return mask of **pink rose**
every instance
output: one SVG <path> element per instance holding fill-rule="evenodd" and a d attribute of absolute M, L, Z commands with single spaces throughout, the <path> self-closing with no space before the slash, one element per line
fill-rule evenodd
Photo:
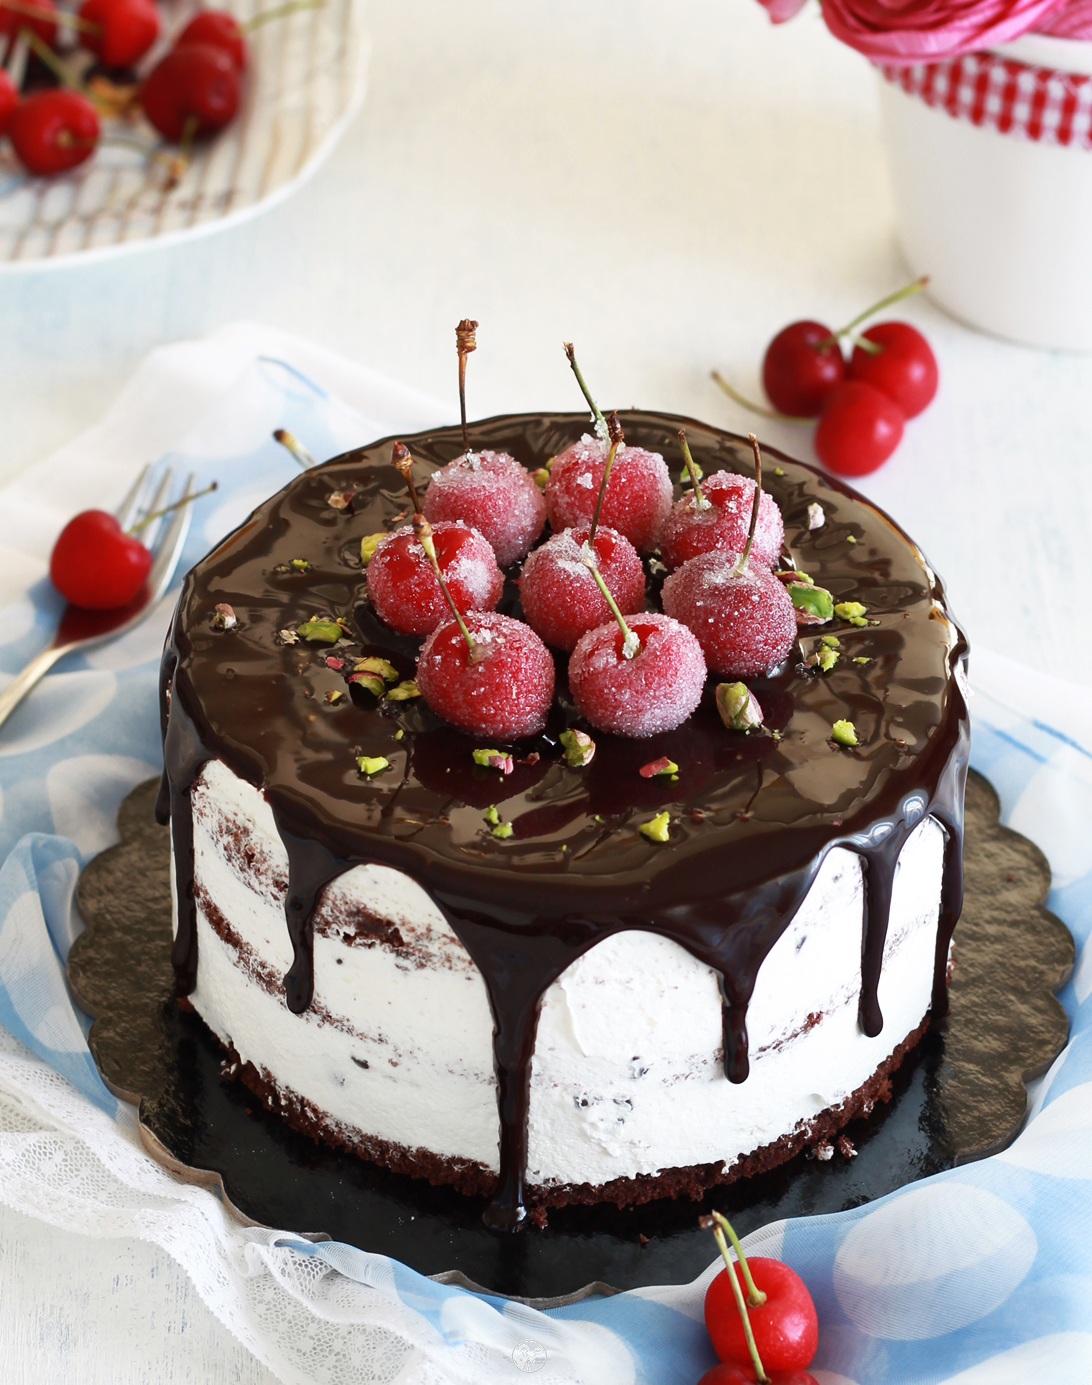
<path fill-rule="evenodd" d="M 1051 12 L 1036 28 L 1037 32 L 1060 38 L 1088 40 L 1092 39 L 1092 0 L 1067 0 L 1069 1 Z"/>
<path fill-rule="evenodd" d="M 876 62 L 896 65 L 938 61 L 1010 41 L 1039 26 L 1048 15 L 1062 8 L 1058 0 L 822 0 L 822 16 L 833 35 Z"/>
<path fill-rule="evenodd" d="M 785 22 L 793 18 L 807 2 L 807 0 L 758 0 L 768 11 L 771 21 L 776 24 Z"/>

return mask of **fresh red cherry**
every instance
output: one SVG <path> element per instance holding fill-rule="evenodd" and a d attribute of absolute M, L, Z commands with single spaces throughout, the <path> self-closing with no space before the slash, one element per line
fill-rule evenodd
<path fill-rule="evenodd" d="M 149 51 L 158 36 L 160 28 L 159 14 L 152 0 L 85 0 L 79 11 L 80 17 L 98 28 L 80 30 L 79 40 L 82 47 L 97 55 L 103 66 L 111 70 L 131 67 Z"/>
<path fill-rule="evenodd" d="M 705 1373 L 698 1382 L 698 1385 L 753 1385 L 757 1378 L 752 1366 L 745 1367 L 735 1364 L 720 1363 Z M 766 1372 L 771 1385 L 817 1385 L 815 1378 L 806 1370 L 775 1371 Z"/>
<path fill-rule="evenodd" d="M 175 47 L 193 43 L 207 44 L 220 48 L 228 54 L 240 72 L 246 68 L 248 54 L 245 35 L 237 20 L 231 14 L 216 10 L 200 10 L 189 22 L 175 39 Z"/>
<path fill-rule="evenodd" d="M 5 133 L 11 116 L 18 102 L 19 95 L 7 72 L 0 68 L 0 137 Z"/>
<path fill-rule="evenodd" d="M 546 507 L 541 493 L 527 470 L 507 453 L 486 450 L 461 456 L 433 473 L 422 502 L 423 512 L 430 522 L 462 520 L 478 529 L 493 547 L 498 562 L 503 568 L 525 556 L 541 532 L 546 519 Z"/>
<path fill-rule="evenodd" d="M 380 541 L 366 569 L 368 593 L 379 618 L 400 633 L 425 636 L 450 617 L 449 607 L 424 550 L 410 525 L 406 525 Z M 504 580 L 491 547 L 478 531 L 460 521 L 439 523 L 432 527 L 437 557 L 451 593 L 460 611 L 493 609 L 502 595 Z"/>
<path fill-rule="evenodd" d="M 99 120 L 94 108 L 84 96 L 65 87 L 36 91 L 19 101 L 8 120 L 7 132 L 17 157 L 28 171 L 37 175 L 53 175 L 75 167 L 90 157 L 96 147 L 100 133 Z"/>
<path fill-rule="evenodd" d="M 57 7 L 53 0 L 30 0 L 36 10 L 47 12 L 46 14 L 28 15 L 16 9 L 8 7 L 0 0 L 0 37 L 17 35 L 20 29 L 27 28 L 52 48 L 56 44 L 57 24 L 47 16 L 57 13 Z"/>
<path fill-rule="evenodd" d="M 188 44 L 171 49 L 140 85 L 140 100 L 146 116 L 155 129 L 169 141 L 180 142 L 189 129 L 191 139 L 216 132 L 228 124 L 237 112 L 240 98 L 239 72 L 232 58 L 220 48 L 207 44 Z"/>
<path fill-rule="evenodd" d="M 588 541 L 590 525 L 556 534 L 528 556 L 520 575 L 520 599 L 525 618 L 547 644 L 571 652 L 582 635 L 612 619 L 609 607 L 584 559 L 584 546 Z M 635 549 L 620 533 L 601 525 L 597 529 L 592 546 L 597 568 L 624 616 L 642 611 L 645 603 L 645 573 Z"/>
<path fill-rule="evenodd" d="M 677 727 L 693 713 L 700 701 L 706 678 L 705 660 L 697 640 L 685 626 L 661 613 L 644 613 L 630 617 L 626 622 L 608 622 L 582 635 L 570 658 L 568 676 L 570 689 L 579 713 L 596 728 L 610 733 L 635 738 L 644 738 Z"/>
<path fill-rule="evenodd" d="M 923 411 L 933 399 L 937 391 L 939 374 L 936 359 L 927 341 L 919 331 L 906 322 L 892 321 L 877 324 L 863 333 L 864 337 L 882 348 L 879 353 L 870 353 L 858 346 L 854 348 L 847 373 L 850 379 L 859 380 L 876 387 L 896 404 L 906 418 L 914 417 Z"/>
<path fill-rule="evenodd" d="M 890 398 L 872 385 L 860 380 L 846 380 L 829 396 L 815 433 L 814 446 L 820 462 L 830 471 L 844 475 L 864 475 L 875 471 L 893 452 L 902 438 L 905 416 Z"/>
<path fill-rule="evenodd" d="M 803 1281 L 789 1266 L 773 1259 L 747 1256 L 747 1262 L 756 1288 L 766 1295 L 766 1301 L 756 1306 L 747 1306 L 747 1314 L 761 1361 L 768 1372 L 802 1370 L 810 1366 L 818 1347 L 818 1321 L 814 1305 Z M 749 1366 L 752 1360 L 734 1295 L 728 1280 L 729 1271 L 725 1267 L 710 1284 L 706 1292 L 704 1309 L 706 1325 L 715 1351 L 723 1362 Z M 748 1289 L 738 1263 L 733 1263 L 733 1271 L 745 1297 Z"/>
<path fill-rule="evenodd" d="M 123 531 L 113 515 L 102 510 L 89 510 L 76 515 L 62 530 L 54 546 L 50 561 L 50 579 L 58 591 L 73 605 L 89 610 L 108 610 L 125 606 L 137 595 L 146 580 L 152 564 L 152 555 L 143 544 Z"/>
<path fill-rule="evenodd" d="M 767 348 L 762 367 L 763 384 L 768 398 L 777 411 L 794 417 L 809 418 L 819 415 L 832 389 L 844 379 L 845 365 L 838 342 L 829 328 L 815 321 L 799 321 L 789 325 L 776 335 Z"/>
<path fill-rule="evenodd" d="M 463 619 L 466 633 L 453 619 L 437 627 L 424 642 L 418 664 L 416 682 L 427 707 L 439 717 L 462 730 L 508 742 L 542 731 L 554 694 L 555 672 L 552 656 L 534 631 L 525 623 L 493 612 L 468 612 Z"/>

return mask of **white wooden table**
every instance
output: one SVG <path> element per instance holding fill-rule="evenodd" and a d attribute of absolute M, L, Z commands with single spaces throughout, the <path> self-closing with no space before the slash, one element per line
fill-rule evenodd
<path fill-rule="evenodd" d="M 314 182 L 291 202 L 229 233 L 104 264 L 0 277 L 0 480 L 96 420 L 148 348 L 247 316 L 289 328 L 439 395 L 454 394 L 453 324 L 467 314 L 482 322 L 469 385 L 471 413 L 578 406 L 559 344 L 570 338 L 602 403 L 666 408 L 746 430 L 754 421 L 714 391 L 707 372 L 715 364 L 753 395 L 764 344 L 783 323 L 805 315 L 838 324 L 909 276 L 896 248 L 871 68 L 827 37 L 815 13 L 775 31 L 753 0 L 519 0 L 372 0 L 372 87 L 363 115 Z M 926 330 L 941 362 L 942 388 L 934 407 L 911 425 L 896 458 L 861 487 L 900 520 L 947 580 L 955 609 L 975 642 L 1092 686 L 1084 543 L 1092 513 L 1092 358 L 1038 353 L 972 334 L 919 299 L 905 313 Z M 149 1245 L 66 1239 L 30 1220 L 0 1211 L 0 1339 L 4 1381 L 259 1383 L 272 1378 L 205 1309 L 168 1257 Z M 807 434 L 769 424 L 758 431 L 771 442 L 809 458 Z"/>

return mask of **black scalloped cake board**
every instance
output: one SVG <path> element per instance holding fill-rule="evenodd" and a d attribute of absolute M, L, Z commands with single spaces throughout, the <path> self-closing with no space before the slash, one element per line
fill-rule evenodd
<path fill-rule="evenodd" d="M 966 842 L 967 897 L 957 932 L 950 1017 L 921 1043 L 894 1077 L 892 1100 L 845 1129 L 858 1154 L 822 1162 L 805 1154 L 766 1174 L 714 1190 L 703 1203 L 664 1200 L 631 1209 L 577 1207 L 551 1211 L 547 1228 L 499 1235 L 480 1224 L 484 1202 L 385 1171 L 294 1132 L 242 1085 L 222 1075 L 223 1050 L 199 1017 L 179 1007 L 170 960 L 169 833 L 153 821 L 154 780 L 135 789 L 118 812 L 120 842 L 90 862 L 79 881 L 78 903 L 88 927 L 71 949 L 67 976 L 78 1002 L 94 1019 L 89 1044 L 104 1081 L 116 1095 L 139 1103 L 142 1130 L 151 1153 L 183 1178 L 219 1186 L 233 1210 L 252 1222 L 336 1239 L 399 1259 L 420 1272 L 535 1301 L 688 1280 L 704 1270 L 715 1250 L 697 1218 L 712 1205 L 729 1214 L 741 1234 L 780 1218 L 837 1211 L 865 1203 L 924 1176 L 995 1152 L 1015 1139 L 1026 1113 L 1025 1081 L 1044 1072 L 1067 1041 L 1067 1019 L 1054 994 L 1066 981 L 1074 960 L 1074 942 L 1063 924 L 1042 907 L 1051 882 L 1046 860 L 1033 844 L 999 824 L 997 795 L 982 777 L 972 773 L 967 791 Z"/>

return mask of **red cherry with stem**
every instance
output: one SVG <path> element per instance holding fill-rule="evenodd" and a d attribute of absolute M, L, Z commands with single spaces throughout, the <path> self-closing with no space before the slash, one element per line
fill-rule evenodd
<path fill-rule="evenodd" d="M 705 662 L 696 639 L 684 625 L 661 613 L 644 613 L 604 624 L 584 634 L 576 644 L 569 662 L 569 686 L 579 713 L 593 726 L 603 731 L 632 738 L 645 738 L 677 727 L 691 715 L 700 703 L 706 675 Z"/>
<path fill-rule="evenodd" d="M 19 101 L 7 122 L 7 132 L 17 157 L 28 171 L 37 175 L 53 175 L 78 166 L 93 154 L 100 135 L 99 120 L 94 108 L 84 96 L 65 87 L 35 92 Z"/>
<path fill-rule="evenodd" d="M 206 44 L 187 44 L 171 49 L 140 85 L 139 98 L 146 116 L 156 130 L 171 142 L 182 142 L 186 136 L 196 138 L 216 132 L 228 124 L 237 112 L 240 98 L 239 73 L 233 61 L 222 49 Z"/>
<path fill-rule="evenodd" d="M 925 337 L 907 322 L 892 321 L 877 324 L 863 333 L 863 338 L 881 348 L 877 353 L 855 345 L 848 368 L 848 377 L 872 385 L 890 398 L 908 419 L 920 414 L 933 399 L 937 391 L 939 375 L 936 359 Z"/>
<path fill-rule="evenodd" d="M 0 37 L 9 36 L 13 38 L 25 27 L 51 48 L 56 45 L 57 23 L 50 17 L 58 12 L 54 0 L 19 0 L 15 5 L 9 5 L 0 0 Z"/>
<path fill-rule="evenodd" d="M 161 20 L 152 0 L 85 0 L 79 11 L 79 16 L 97 29 L 81 29 L 79 37 L 80 45 L 97 56 L 106 69 L 119 69 L 131 67 L 150 50 L 159 34 Z"/>
<path fill-rule="evenodd" d="M 700 553 L 716 550 L 740 553 L 746 543 L 749 520 L 754 501 L 755 484 L 753 480 L 727 471 L 716 472 L 699 484 L 683 429 L 679 435 L 687 467 L 691 472 L 694 488 L 674 505 L 661 533 L 660 557 L 670 572 Z M 771 566 L 779 561 L 784 539 L 784 523 L 779 507 L 770 495 L 763 492 L 751 551 L 754 557 Z"/>
<path fill-rule="evenodd" d="M 125 533 L 113 515 L 101 510 L 89 510 L 76 515 L 62 530 L 54 546 L 50 561 L 50 579 L 57 590 L 74 606 L 94 610 L 109 610 L 127 605 L 141 589 L 151 568 L 152 554 L 138 539 Z"/>
<path fill-rule="evenodd" d="M 844 378 L 845 364 L 835 334 L 827 327 L 815 321 L 806 320 L 793 323 L 781 330 L 772 340 L 766 350 L 762 370 L 763 386 L 776 411 L 795 417 L 814 417 L 820 413 L 831 390 Z"/>
<path fill-rule="evenodd" d="M 612 619 L 610 610 L 583 559 L 591 526 L 584 526 L 555 535 L 528 556 L 520 576 L 520 598 L 525 618 L 547 644 L 570 652 L 582 635 Z M 640 559 L 630 542 L 612 529 L 600 525 L 591 544 L 597 567 L 623 615 L 639 613 L 645 605 L 645 573 Z"/>
<path fill-rule="evenodd" d="M 14 111 L 19 99 L 18 93 L 7 72 L 0 68 L 0 137 L 5 133 L 11 116 Z"/>
<path fill-rule="evenodd" d="M 831 394 L 817 427 L 814 440 L 815 451 L 821 463 L 830 471 L 844 475 L 863 475 L 871 473 L 884 463 L 897 447 L 903 433 L 904 415 L 890 398 L 872 385 L 860 380 L 846 380 Z"/>
<path fill-rule="evenodd" d="M 248 53 L 244 31 L 234 16 L 226 12 L 214 10 L 202 10 L 197 13 L 181 31 L 175 39 L 175 47 L 192 43 L 209 44 L 226 52 L 240 72 L 246 67 Z"/>
<path fill-rule="evenodd" d="M 378 617 L 394 630 L 410 635 L 426 635 L 450 617 L 449 609 L 427 557 L 411 526 L 406 525 L 380 541 L 366 569 L 368 593 Z M 482 535 L 461 521 L 437 523 L 433 528 L 437 557 L 459 611 L 494 609 L 503 593 L 504 579 L 491 548 Z"/>

